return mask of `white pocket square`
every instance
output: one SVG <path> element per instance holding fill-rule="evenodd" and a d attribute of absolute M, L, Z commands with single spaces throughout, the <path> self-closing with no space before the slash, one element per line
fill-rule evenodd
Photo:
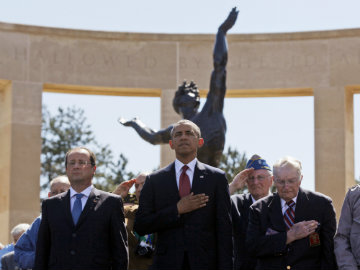
<path fill-rule="evenodd" d="M 270 235 L 274 235 L 279 233 L 279 232 L 270 228 L 268 228 L 265 235 L 267 236 Z"/>

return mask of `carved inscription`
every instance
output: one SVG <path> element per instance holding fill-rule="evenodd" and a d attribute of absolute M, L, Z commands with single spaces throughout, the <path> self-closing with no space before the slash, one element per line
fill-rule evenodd
<path fill-rule="evenodd" d="M 142 68 L 149 69 L 157 67 L 159 61 L 153 56 L 141 56 L 134 54 L 130 54 L 126 52 L 120 53 L 113 53 L 113 54 L 105 52 L 98 53 L 84 52 L 80 53 L 68 52 L 60 52 L 56 51 L 48 52 L 42 50 L 38 50 L 33 53 L 33 61 L 36 63 L 40 63 L 52 65 L 82 66 L 104 66 L 110 68 L 122 67 L 130 69 L 135 68 Z"/>

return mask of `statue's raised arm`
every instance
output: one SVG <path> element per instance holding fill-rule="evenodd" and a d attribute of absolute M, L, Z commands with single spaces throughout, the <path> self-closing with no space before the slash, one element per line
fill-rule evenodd
<path fill-rule="evenodd" d="M 213 61 L 214 69 L 211 75 L 210 88 L 206 103 L 204 106 L 204 108 L 207 112 L 208 110 L 222 112 L 224 103 L 224 99 L 226 91 L 226 67 L 228 56 L 228 48 L 227 44 L 226 35 L 229 29 L 233 27 L 236 21 L 239 11 L 234 7 L 229 14 L 225 21 L 219 26 L 215 42 L 213 53 Z"/>
<path fill-rule="evenodd" d="M 178 87 L 173 100 L 173 105 L 174 109 L 183 119 L 187 119 L 192 121 L 200 127 L 201 133 L 204 140 L 204 144 L 198 151 L 198 160 L 216 167 L 219 163 L 225 143 L 226 123 L 223 113 L 224 100 L 226 89 L 226 70 L 228 47 L 227 49 L 226 35 L 227 31 L 232 28 L 236 21 L 238 14 L 237 8 L 233 8 L 224 22 L 219 26 L 215 42 L 213 55 L 214 69 L 211 74 L 210 89 L 206 102 L 201 112 L 198 112 L 200 101 L 200 94 L 197 86 L 192 80 L 189 84 L 185 81 Z M 120 117 L 119 123 L 123 125 L 132 127 L 143 139 L 152 144 L 163 144 L 169 142 L 172 125 L 164 129 L 157 131 L 148 127 L 137 118 L 126 120 Z"/>

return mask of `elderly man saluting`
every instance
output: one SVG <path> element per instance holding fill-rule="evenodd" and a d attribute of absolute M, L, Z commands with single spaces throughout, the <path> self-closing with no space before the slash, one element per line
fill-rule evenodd
<path fill-rule="evenodd" d="M 234 264 L 235 266 L 234 270 L 251 270 L 255 269 L 256 262 L 256 258 L 248 254 L 248 249 L 245 243 L 248 224 L 248 219 L 250 206 L 258 200 L 269 195 L 269 191 L 273 181 L 272 173 L 271 169 L 267 163 L 266 160 L 255 154 L 248 161 L 245 169 L 236 175 L 232 182 L 230 183 L 229 188 L 230 194 L 234 194 L 234 192 L 241 189 L 246 185 L 247 185 L 249 193 L 231 195 L 232 205 L 232 217 L 234 240 L 234 254 L 235 260 Z"/>
<path fill-rule="evenodd" d="M 274 182 L 278 192 L 256 202 L 250 207 L 249 220 L 246 243 L 250 253 L 257 257 L 257 262 L 256 269 L 336 269 L 333 238 L 336 230 L 336 225 L 335 212 L 330 198 L 322 194 L 305 190 L 300 187 L 303 176 L 301 170 L 302 169 L 300 161 L 287 157 L 280 160 L 273 166 Z"/>

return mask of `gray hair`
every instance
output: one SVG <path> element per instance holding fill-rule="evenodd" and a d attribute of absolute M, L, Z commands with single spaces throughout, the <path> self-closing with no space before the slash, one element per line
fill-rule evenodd
<path fill-rule="evenodd" d="M 275 162 L 274 166 L 273 164 L 273 169 L 274 175 L 277 175 L 278 170 L 285 167 L 289 167 L 288 166 L 293 168 L 296 170 L 299 177 L 302 175 L 302 166 L 300 161 L 292 157 L 288 156 L 282 158 Z"/>
<path fill-rule="evenodd" d="M 17 225 L 11 230 L 11 234 L 14 239 L 15 237 L 20 235 L 26 231 L 30 226 L 31 225 L 24 223 L 22 223 Z"/>
<path fill-rule="evenodd" d="M 174 132 L 177 127 L 181 125 L 188 125 L 192 127 L 192 129 L 195 133 L 198 138 L 201 138 L 201 133 L 200 129 L 196 124 L 191 121 L 186 119 L 182 119 L 174 124 L 171 130 L 171 134 L 170 132 L 171 138 L 173 138 Z"/>
<path fill-rule="evenodd" d="M 51 189 L 53 185 L 53 184 L 57 183 L 61 183 L 68 184 L 70 187 L 70 183 L 67 176 L 65 175 L 62 175 L 58 176 L 52 179 L 49 184 L 50 189 L 51 191 Z"/>

